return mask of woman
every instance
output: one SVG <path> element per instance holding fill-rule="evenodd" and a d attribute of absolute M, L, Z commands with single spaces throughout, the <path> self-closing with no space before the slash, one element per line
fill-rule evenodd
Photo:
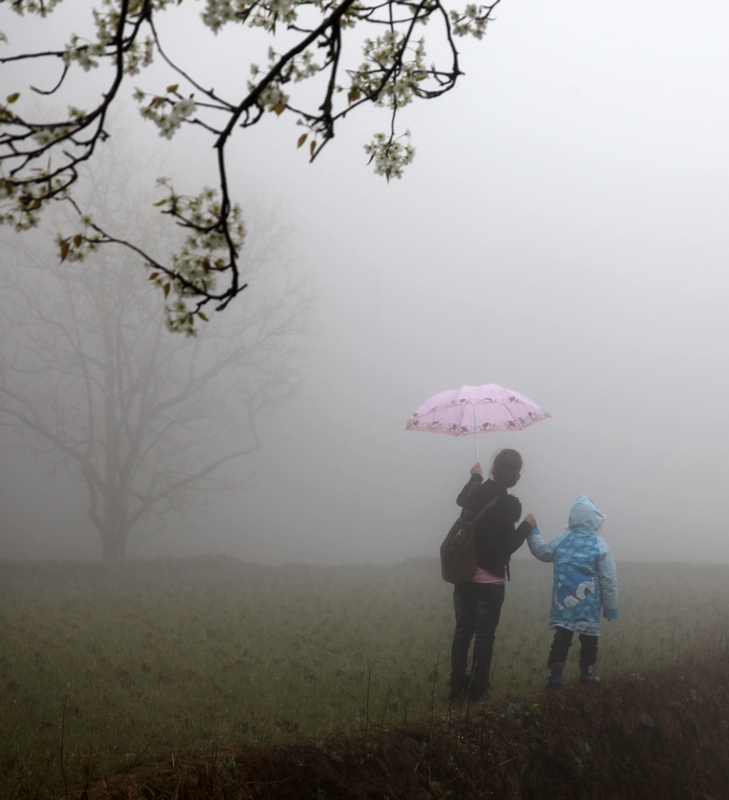
<path fill-rule="evenodd" d="M 476 521 L 474 534 L 478 567 L 471 581 L 455 585 L 453 594 L 456 623 L 451 652 L 451 679 L 449 700 L 453 702 L 468 699 L 478 701 L 488 693 L 490 686 L 490 671 L 494 642 L 504 597 L 510 557 L 523 543 L 532 526 L 526 521 L 515 527 L 521 515 L 521 502 L 508 492 L 519 480 L 523 463 L 520 453 L 511 449 L 502 449 L 494 458 L 489 479 L 484 482 L 480 462 L 471 468 L 470 480 L 457 497 L 457 504 L 475 518 L 486 505 L 496 500 Z M 467 672 L 469 647 L 474 639 L 470 676 Z"/>

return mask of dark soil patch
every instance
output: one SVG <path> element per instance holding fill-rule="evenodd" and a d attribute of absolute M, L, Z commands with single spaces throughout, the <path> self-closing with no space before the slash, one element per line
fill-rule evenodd
<path fill-rule="evenodd" d="M 529 697 L 488 703 L 477 708 L 454 709 L 450 715 L 394 729 L 364 731 L 311 742 L 251 747 L 193 755 L 170 762 L 141 765 L 128 774 L 67 794 L 73 800 L 404 800 L 494 798 L 501 800 L 618 800 L 640 798 L 719 800 L 729 796 L 729 697 L 726 661 L 724 655 L 612 680 L 601 686 L 568 686 L 558 691 L 537 693 Z"/>

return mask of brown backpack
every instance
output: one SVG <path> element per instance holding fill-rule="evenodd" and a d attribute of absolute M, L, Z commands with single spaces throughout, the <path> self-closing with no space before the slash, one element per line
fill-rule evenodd
<path fill-rule="evenodd" d="M 469 582 L 473 577 L 477 568 L 477 560 L 475 544 L 475 523 L 482 515 L 498 501 L 498 495 L 484 506 L 475 517 L 471 515 L 459 517 L 451 527 L 440 547 L 441 572 L 443 580 L 455 584 Z"/>

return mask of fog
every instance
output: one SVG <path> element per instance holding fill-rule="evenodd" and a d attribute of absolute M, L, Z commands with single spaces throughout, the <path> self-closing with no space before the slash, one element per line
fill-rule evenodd
<path fill-rule="evenodd" d="M 729 6 L 714 0 L 619 2 L 504 0 L 483 42 L 460 42 L 464 79 L 450 96 L 408 108 L 403 116 L 418 154 L 402 179 L 387 183 L 370 171 L 362 145 L 388 122 L 375 112 L 347 122 L 312 166 L 295 146 L 294 126 L 273 117 L 241 137 L 233 171 L 235 195 L 262 194 L 275 203 L 300 269 L 315 275 L 318 320 L 297 394 L 259 424 L 261 449 L 239 468 L 253 475 L 249 488 L 222 496 L 131 554 L 145 556 L 221 553 L 261 562 L 386 563 L 434 554 L 457 512 L 455 500 L 475 460 L 475 439 L 405 431 L 406 420 L 429 395 L 466 384 L 496 383 L 521 392 L 549 411 L 552 417 L 520 432 L 478 436 L 478 456 L 485 466 L 499 447 L 516 447 L 526 462 L 516 493 L 548 538 L 563 529 L 573 499 L 589 495 L 606 516 L 603 532 L 617 560 L 729 561 L 728 529 L 715 502 L 723 496 L 727 473 L 727 338 L 729 143 Z M 2 450 L 3 557 L 95 556 L 82 494 L 76 498 L 66 480 L 47 476 L 17 451 Z"/>

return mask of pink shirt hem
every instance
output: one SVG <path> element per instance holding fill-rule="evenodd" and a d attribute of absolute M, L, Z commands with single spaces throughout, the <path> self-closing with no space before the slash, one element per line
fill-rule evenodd
<path fill-rule="evenodd" d="M 487 584 L 506 584 L 506 578 L 496 576 L 481 568 L 478 566 L 471 582 Z"/>

